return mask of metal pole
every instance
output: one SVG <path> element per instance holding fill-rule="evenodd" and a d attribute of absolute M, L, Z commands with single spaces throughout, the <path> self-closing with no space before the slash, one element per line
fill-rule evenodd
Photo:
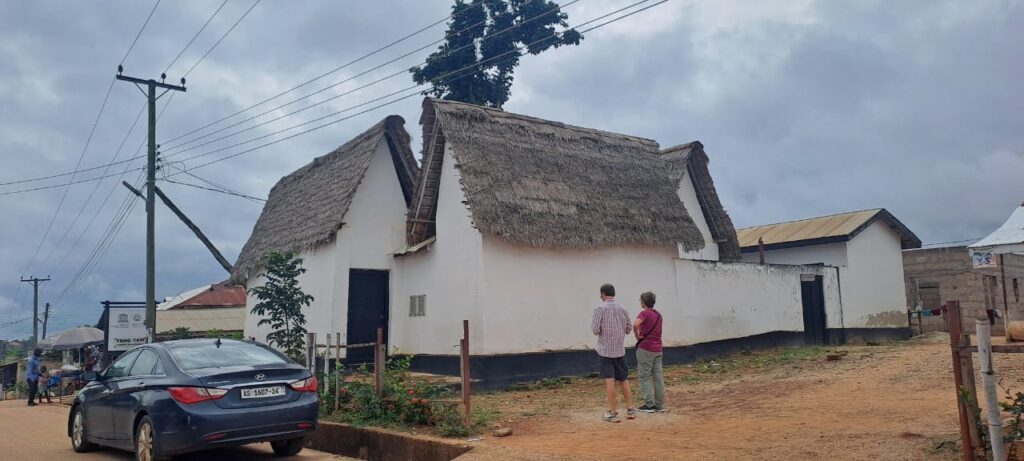
<path fill-rule="evenodd" d="M 1000 254 L 999 264 L 1001 272 L 1001 280 L 1004 310 L 1003 320 L 1004 330 L 1004 338 L 1009 338 L 1009 333 L 1008 329 L 1009 323 L 1008 304 L 1005 267 L 1004 254 Z"/>
<path fill-rule="evenodd" d="M 978 349 L 985 399 L 986 418 L 988 424 L 993 461 L 1005 461 L 1007 456 L 1002 429 L 1002 422 L 996 387 L 996 381 L 992 362 L 991 325 L 987 320 L 976 319 L 976 326 Z"/>

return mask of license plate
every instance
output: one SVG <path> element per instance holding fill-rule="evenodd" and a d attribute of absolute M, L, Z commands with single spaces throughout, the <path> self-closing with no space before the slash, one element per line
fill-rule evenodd
<path fill-rule="evenodd" d="M 275 397 L 283 396 L 286 392 L 284 386 L 275 386 L 271 387 L 247 388 L 241 389 L 241 399 L 255 399 Z"/>

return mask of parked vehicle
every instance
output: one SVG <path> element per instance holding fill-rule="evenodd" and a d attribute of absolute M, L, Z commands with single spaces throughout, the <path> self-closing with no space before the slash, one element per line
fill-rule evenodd
<path fill-rule="evenodd" d="M 190 339 L 142 345 L 126 352 L 101 373 L 89 372 L 83 376 L 89 383 L 79 392 L 70 411 L 68 433 L 74 450 L 81 453 L 95 449 L 99 445 L 134 451 L 136 460 L 149 461 L 188 452 L 268 441 L 278 456 L 291 456 L 300 452 L 308 435 L 316 428 L 318 413 L 317 381 L 308 370 L 270 347 L 255 342 L 215 339 Z"/>

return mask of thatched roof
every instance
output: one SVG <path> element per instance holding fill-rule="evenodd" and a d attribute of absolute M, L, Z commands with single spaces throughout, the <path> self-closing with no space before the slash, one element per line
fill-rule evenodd
<path fill-rule="evenodd" d="M 273 188 L 249 239 L 243 248 L 231 274 L 231 282 L 244 284 L 257 270 L 261 259 L 268 251 L 297 251 L 307 249 L 333 241 L 337 232 L 344 224 L 343 220 L 353 197 L 370 164 L 377 145 L 383 140 L 387 142 L 406 201 L 411 199 L 412 186 L 419 169 L 410 147 L 410 138 L 404 127 L 405 120 L 398 116 L 391 115 L 335 150 L 316 159 L 280 180 Z"/>
<path fill-rule="evenodd" d="M 416 195 L 409 213 L 409 243 L 414 244 L 429 238 L 432 234 L 443 147 L 449 143 L 461 175 L 462 185 L 474 225 L 484 235 L 498 236 L 509 242 L 549 248 L 590 248 L 624 246 L 674 246 L 678 241 L 688 250 L 703 248 L 704 241 L 666 174 L 667 167 L 654 141 L 636 137 L 584 128 L 467 104 L 428 98 L 423 105 L 424 150 L 423 173 L 417 181 Z"/>
<path fill-rule="evenodd" d="M 690 143 L 676 146 L 661 151 L 661 156 L 666 162 L 669 169 L 668 173 L 674 184 L 678 184 L 684 176 L 689 175 L 697 196 L 703 215 L 711 233 L 713 239 L 718 245 L 720 262 L 733 262 L 741 260 L 740 249 L 735 229 L 731 219 L 721 203 L 708 168 L 709 159 L 700 141 L 694 141 Z"/>

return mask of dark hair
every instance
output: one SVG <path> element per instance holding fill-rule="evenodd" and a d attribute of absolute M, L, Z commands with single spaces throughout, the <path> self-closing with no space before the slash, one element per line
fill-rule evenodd
<path fill-rule="evenodd" d="M 615 289 L 613 285 L 609 283 L 604 283 L 600 288 L 600 293 L 605 296 L 614 297 L 615 295 Z"/>
<path fill-rule="evenodd" d="M 648 291 L 641 294 L 640 297 L 641 302 L 648 308 L 654 308 L 656 301 L 656 297 L 654 293 Z"/>
<path fill-rule="evenodd" d="M 39 356 L 41 356 L 43 351 L 42 350 L 41 348 L 36 348 L 34 351 L 34 355 L 38 357 Z"/>

